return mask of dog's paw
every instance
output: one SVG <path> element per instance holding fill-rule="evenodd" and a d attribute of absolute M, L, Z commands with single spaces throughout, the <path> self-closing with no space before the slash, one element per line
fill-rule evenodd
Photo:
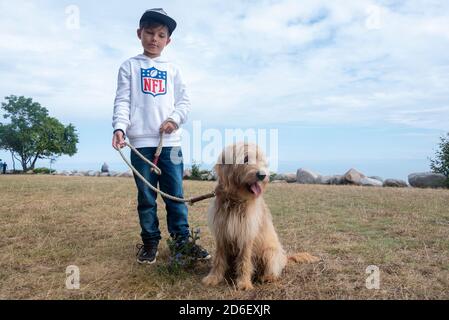
<path fill-rule="evenodd" d="M 314 256 L 313 256 L 306 252 L 302 252 L 304 253 L 299 253 L 289 256 L 288 259 L 297 263 L 312 263 L 319 262 L 320 260 L 320 259 Z"/>
<path fill-rule="evenodd" d="M 202 283 L 206 286 L 215 286 L 219 284 L 223 279 L 223 278 L 215 276 L 216 275 L 208 275 L 202 279 Z"/>
<path fill-rule="evenodd" d="M 254 289 L 254 288 L 250 280 L 241 280 L 237 281 L 237 289 L 240 290 L 245 291 Z"/>
<path fill-rule="evenodd" d="M 270 283 L 274 282 L 278 280 L 278 277 L 273 275 L 264 275 L 260 277 L 260 281 L 264 283 Z"/>

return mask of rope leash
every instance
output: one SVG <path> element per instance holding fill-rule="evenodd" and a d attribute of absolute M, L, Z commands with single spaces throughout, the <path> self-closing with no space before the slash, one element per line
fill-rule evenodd
<path fill-rule="evenodd" d="M 122 158 L 135 175 L 139 177 L 148 187 L 154 191 L 160 194 L 164 197 L 171 200 L 182 203 L 187 203 L 191 206 L 198 202 L 215 197 L 215 192 L 192 198 L 186 199 L 175 197 L 166 193 L 155 187 L 144 178 L 126 158 L 123 153 L 119 147 L 118 151 Z M 155 156 L 153 162 L 150 161 L 144 156 L 133 146 L 129 143 L 125 141 L 126 146 L 127 146 L 138 156 L 152 167 L 151 171 L 160 176 L 162 174 L 161 170 L 157 166 L 162 150 L 162 145 L 163 141 L 161 136 L 160 142 L 156 151 Z"/>

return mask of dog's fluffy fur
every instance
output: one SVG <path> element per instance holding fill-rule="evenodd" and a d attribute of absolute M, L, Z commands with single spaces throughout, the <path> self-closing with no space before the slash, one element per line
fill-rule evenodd
<path fill-rule="evenodd" d="M 236 278 L 236 285 L 239 290 L 253 289 L 252 280 L 255 275 L 262 281 L 275 281 L 281 274 L 288 260 L 299 262 L 315 262 L 319 260 L 307 253 L 299 253 L 291 256 L 287 256 L 279 240 L 273 225 L 271 213 L 264 200 L 262 195 L 269 181 L 269 173 L 265 156 L 255 144 L 237 143 L 226 148 L 220 156 L 215 168 L 218 178 L 218 183 L 216 189 L 216 197 L 209 209 L 209 226 L 216 242 L 216 252 L 212 264 L 212 268 L 208 276 L 203 279 L 204 285 L 216 285 L 223 281 L 228 273 Z"/>

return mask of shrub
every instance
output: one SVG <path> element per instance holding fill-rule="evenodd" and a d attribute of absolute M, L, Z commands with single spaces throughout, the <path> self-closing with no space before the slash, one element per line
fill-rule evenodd
<path fill-rule="evenodd" d="M 51 170 L 47 168 L 37 168 L 33 170 L 33 173 L 38 174 L 50 174 L 55 172 L 56 170 L 51 169 Z"/>
<path fill-rule="evenodd" d="M 200 238 L 201 229 L 197 228 L 190 231 L 189 240 L 181 245 L 176 242 L 176 239 L 168 239 L 167 242 L 170 251 L 169 264 L 167 268 L 167 272 L 171 274 L 180 275 L 185 271 L 192 268 L 195 264 L 196 260 L 189 254 L 196 243 Z"/>
<path fill-rule="evenodd" d="M 431 170 L 435 173 L 439 173 L 445 175 L 447 179 L 447 184 L 449 188 L 449 133 L 447 133 L 446 136 L 440 136 L 439 150 L 437 150 L 435 155 L 435 159 L 430 159 L 431 165 L 430 163 Z"/>
<path fill-rule="evenodd" d="M 200 165 L 196 163 L 193 163 L 192 166 L 191 179 L 194 180 L 201 180 L 201 174 Z"/>

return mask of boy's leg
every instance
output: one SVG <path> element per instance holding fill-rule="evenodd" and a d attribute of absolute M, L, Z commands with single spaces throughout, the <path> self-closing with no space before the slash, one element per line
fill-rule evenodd
<path fill-rule="evenodd" d="M 167 212 L 167 221 L 169 232 L 172 238 L 176 239 L 176 250 L 184 251 L 187 247 L 189 252 L 184 252 L 195 259 L 200 260 L 206 260 L 211 258 L 210 254 L 203 248 L 197 244 L 189 245 L 189 236 L 188 209 L 186 203 L 178 202 L 164 198 Z M 160 187 L 162 191 L 179 198 L 183 198 L 183 165 L 181 148 L 177 147 L 173 148 L 164 148 L 159 161 L 159 166 L 162 171 L 160 179 Z"/>
<path fill-rule="evenodd" d="M 157 194 L 152 190 L 138 177 L 135 174 L 134 177 L 138 191 L 138 211 L 141 230 L 141 237 L 144 245 L 148 245 L 157 246 L 161 238 L 159 227 L 159 223 L 157 215 L 157 204 L 156 200 Z M 139 157 L 135 153 L 131 151 L 131 163 L 142 176 L 156 188 L 159 177 L 157 174 L 151 172 L 150 166 Z M 139 148 L 138 151 L 149 160 L 152 161 L 156 148 Z"/>
<path fill-rule="evenodd" d="M 159 160 L 159 168 L 161 169 L 162 173 L 159 180 L 161 191 L 173 196 L 180 198 L 183 198 L 183 175 L 184 167 L 182 159 L 182 152 L 180 147 L 164 147 Z M 171 237 L 180 240 L 187 240 L 189 236 L 188 209 L 185 203 L 177 202 L 169 199 L 163 198 L 166 205 L 167 215 L 167 226 Z"/>

